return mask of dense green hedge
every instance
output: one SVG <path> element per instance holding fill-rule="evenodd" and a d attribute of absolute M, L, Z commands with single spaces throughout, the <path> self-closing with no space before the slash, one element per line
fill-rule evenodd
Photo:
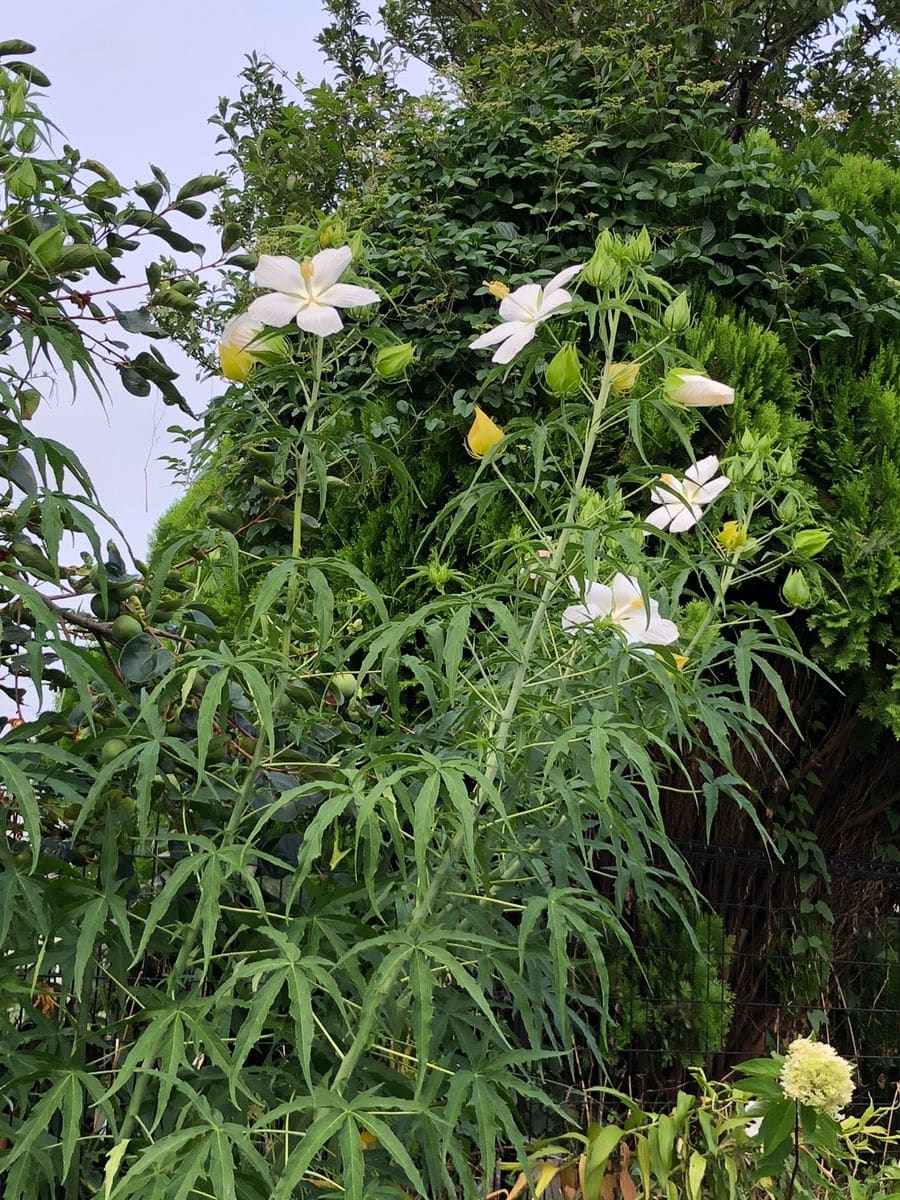
<path fill-rule="evenodd" d="M 890 349 L 898 321 L 897 221 L 900 172 L 858 154 L 840 156 L 815 140 L 781 149 L 760 129 L 739 145 L 730 141 L 728 112 L 708 85 L 665 47 L 634 49 L 611 40 L 602 47 L 555 43 L 485 57 L 459 79 L 455 105 L 408 101 L 396 107 L 389 132 L 343 194 L 339 221 L 365 233 L 362 267 L 388 292 L 395 306 L 393 332 L 419 349 L 405 384 L 385 384 L 370 376 L 364 346 L 337 383 L 354 397 L 345 419 L 392 449 L 410 467 L 414 489 L 385 466 L 335 499 L 318 544 L 359 564 L 389 592 L 402 588 L 440 543 L 440 530 L 429 532 L 443 498 L 471 468 L 461 444 L 473 401 L 503 422 L 553 408 L 537 372 L 496 394 L 485 354 L 459 355 L 455 347 L 485 326 L 494 305 L 482 284 L 497 277 L 512 285 L 589 256 L 598 230 L 648 227 L 658 243 L 657 263 L 688 282 L 702 317 L 688 348 L 712 374 L 737 386 L 735 437 L 747 426 L 791 452 L 798 466 L 797 499 L 831 527 L 834 541 L 822 562 L 837 581 L 813 602 L 814 656 L 863 701 L 866 712 L 898 730 L 900 714 L 894 697 L 898 638 L 895 600 L 900 506 L 896 501 L 897 357 Z M 229 126 L 244 181 L 239 200 L 225 201 L 220 219 L 256 214 L 247 234 L 263 249 L 297 253 L 334 234 L 334 223 L 312 210 L 287 185 L 302 170 L 299 154 L 318 128 L 333 129 L 334 97 L 313 96 L 300 139 L 296 106 L 275 103 L 266 91 L 266 138 L 251 141 Z M 515 519 L 510 504 L 500 498 L 453 548 L 439 547 L 446 567 L 476 571 L 494 537 Z M 654 462 L 665 462 L 676 447 L 671 434 L 649 421 L 641 450 Z M 245 125 L 253 120 L 252 89 L 244 92 L 240 113 Z M 226 504 L 247 493 L 240 477 L 222 495 Z M 598 458 L 594 485 L 602 489 L 607 464 Z M 726 455 L 735 448 L 708 442 L 706 449 Z M 513 450 L 504 465 L 514 475 L 519 466 Z M 420 571 L 414 586 L 430 586 Z"/>

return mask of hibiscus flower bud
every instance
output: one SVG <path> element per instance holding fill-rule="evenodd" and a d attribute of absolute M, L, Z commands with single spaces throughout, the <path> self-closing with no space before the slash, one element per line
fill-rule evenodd
<path fill-rule="evenodd" d="M 30 420 L 35 414 L 40 404 L 41 396 L 39 392 L 32 388 L 24 388 L 18 392 L 19 410 L 20 416 L 22 420 Z"/>
<path fill-rule="evenodd" d="M 504 435 L 503 430 L 476 404 L 474 411 L 474 419 L 465 439 L 465 445 L 470 455 L 477 459 L 483 458 L 494 445 L 501 441 Z"/>
<path fill-rule="evenodd" d="M 792 547 L 794 553 L 805 558 L 811 558 L 820 553 L 827 545 L 831 539 L 831 534 L 821 529 L 813 528 L 797 531 L 794 535 Z"/>
<path fill-rule="evenodd" d="M 376 351 L 373 357 L 372 364 L 374 373 L 381 379 L 391 379 L 403 374 L 406 368 L 415 356 L 415 349 L 412 343 L 405 342 L 397 344 L 385 346 Z"/>
<path fill-rule="evenodd" d="M 323 248 L 334 247 L 340 247 L 346 243 L 346 232 L 343 222 L 336 218 L 330 218 L 320 226 L 318 234 L 319 245 Z"/>
<path fill-rule="evenodd" d="M 635 385 L 640 371 L 641 364 L 637 362 L 612 362 L 609 369 L 610 391 L 615 395 L 627 394 Z"/>
<path fill-rule="evenodd" d="M 628 262 L 639 265 L 649 261 L 653 253 L 653 243 L 645 226 L 640 231 L 626 240 L 623 249 L 623 253 Z"/>
<path fill-rule="evenodd" d="M 554 356 L 548 365 L 545 375 L 545 381 L 548 388 L 553 394 L 560 396 L 568 395 L 578 390 L 580 386 L 582 378 L 579 356 L 575 346 L 570 344 L 562 347 Z"/>
<path fill-rule="evenodd" d="M 782 587 L 782 595 L 787 603 L 794 607 L 803 607 L 809 602 L 811 594 L 807 581 L 802 571 L 796 569 L 789 572 Z"/>
<path fill-rule="evenodd" d="M 686 293 L 682 292 L 668 305 L 663 314 L 662 323 L 664 328 L 671 333 L 680 333 L 686 330 L 690 325 L 691 315 L 690 307 Z"/>
<path fill-rule="evenodd" d="M 583 278 L 590 284 L 600 289 L 611 288 L 617 285 L 621 278 L 621 267 L 618 259 L 619 251 L 615 238 L 606 230 L 598 237 L 593 255 L 584 269 Z"/>
<path fill-rule="evenodd" d="M 789 477 L 794 473 L 795 467 L 794 458 L 790 449 L 786 449 L 778 459 L 776 466 L 779 475 L 783 477 Z"/>
<path fill-rule="evenodd" d="M 664 395 L 671 403 L 688 407 L 716 406 L 731 404 L 734 399 L 734 389 L 699 373 L 679 368 L 673 368 L 668 372 L 664 385 Z"/>
<path fill-rule="evenodd" d="M 788 495 L 782 500 L 777 509 L 777 514 L 780 519 L 785 522 L 790 522 L 797 516 L 797 504 L 795 499 L 792 495 Z"/>

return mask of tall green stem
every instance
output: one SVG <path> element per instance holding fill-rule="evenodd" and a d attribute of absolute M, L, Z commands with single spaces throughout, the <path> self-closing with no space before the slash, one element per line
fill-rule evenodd
<path fill-rule="evenodd" d="M 526 635 L 507 699 L 495 729 L 482 780 L 473 799 L 476 819 L 486 802 L 487 793 L 493 788 L 499 774 L 518 705 L 525 687 L 530 662 L 558 584 L 558 575 L 574 530 L 574 524 L 603 414 L 610 394 L 610 371 L 620 315 L 616 308 L 608 315 L 608 325 L 604 339 L 605 361 L 600 387 L 594 397 L 580 462 L 565 515 L 563 527 L 550 560 L 548 576 Z M 464 843 L 464 830 L 460 828 L 443 855 L 433 875 L 427 890 L 417 903 L 406 929 L 410 935 L 425 923 L 442 891 L 447 876 L 457 862 Z M 371 1004 L 368 1019 L 359 1029 L 334 1078 L 334 1087 L 337 1091 L 345 1084 L 366 1048 L 380 1005 Z M 403 960 L 396 962 L 377 983 L 379 998 L 387 995 L 394 987 L 403 967 Z"/>

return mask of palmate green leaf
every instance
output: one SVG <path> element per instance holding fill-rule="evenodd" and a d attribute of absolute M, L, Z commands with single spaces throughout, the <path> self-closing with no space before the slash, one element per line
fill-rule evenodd
<path fill-rule="evenodd" d="M 325 647 L 330 641 L 333 627 L 335 600 L 334 595 L 323 574 L 318 568 L 310 566 L 307 569 L 307 580 L 313 592 L 313 616 L 318 628 L 319 645 Z"/>
<path fill-rule="evenodd" d="M 255 992 L 252 1002 L 235 1041 L 233 1053 L 233 1066 L 235 1074 L 241 1069 L 250 1051 L 259 1044 L 262 1032 L 275 1008 L 275 1002 L 285 983 L 287 975 L 287 968 L 279 964 L 272 972 L 269 977 Z M 308 1052 L 301 1059 L 304 1065 L 304 1072 L 308 1086 L 312 1086 L 309 1076 Z M 234 1087 L 235 1080 L 233 1076 L 229 1081 L 233 1103 L 236 1102 Z"/>
<path fill-rule="evenodd" d="M 441 788 L 442 778 L 439 766 L 431 760 L 432 773 L 426 777 L 419 788 L 415 798 L 413 821 L 413 842 L 416 867 L 416 888 L 420 897 L 426 893 L 429 885 L 428 852 L 433 843 L 435 831 L 435 813 L 438 796 Z M 426 756 L 427 763 L 430 756 Z"/>
<path fill-rule="evenodd" d="M 359 1122 L 378 1139 L 393 1161 L 399 1165 L 418 1196 L 426 1197 L 428 1190 L 408 1151 L 384 1119 L 363 1107 L 357 1107 L 356 1112 Z M 373 1098 L 371 1106 L 383 1107 L 380 1098 Z"/>
<path fill-rule="evenodd" d="M 328 1109 L 305 1130 L 297 1147 L 289 1154 L 272 1195 L 272 1200 L 293 1200 L 295 1189 L 301 1185 L 305 1174 L 315 1158 L 342 1127 L 347 1118 L 346 1112 L 342 1110 Z"/>
<path fill-rule="evenodd" d="M 279 563 L 268 572 L 258 592 L 250 618 L 248 631 L 252 632 L 265 614 L 269 612 L 288 580 L 302 568 L 300 561 L 293 559 L 286 559 Z"/>
<path fill-rule="evenodd" d="M 360 1138 L 360 1131 L 352 1115 L 348 1114 L 340 1133 L 341 1181 L 347 1200 L 364 1200 L 364 1156 Z"/>
<path fill-rule="evenodd" d="M 483 990 L 476 980 L 459 960 L 454 957 L 446 946 L 456 939 L 452 929 L 440 929 L 430 928 L 428 932 L 428 940 L 419 943 L 422 952 L 446 970 L 457 985 L 466 992 L 489 1021 L 503 1044 L 507 1045 L 507 1039 L 498 1022 Z"/>
<path fill-rule="evenodd" d="M 138 1158 L 131 1164 L 126 1173 L 115 1182 L 109 1194 L 109 1200 L 123 1200 L 139 1191 L 143 1194 L 148 1183 L 147 1175 L 156 1174 L 159 1167 L 169 1165 L 182 1171 L 191 1164 L 179 1153 L 194 1142 L 203 1147 L 206 1128 L 195 1126 L 168 1134 L 142 1149 Z M 190 1157 L 196 1167 L 188 1191 L 200 1175 L 205 1165 L 207 1155 L 193 1151 Z M 126 1151 L 118 1149 L 127 1143 L 117 1142 L 110 1151 L 110 1160 L 116 1154 L 121 1161 Z"/>
<path fill-rule="evenodd" d="M 85 971 L 93 955 L 98 937 L 109 921 L 113 918 L 130 950 L 131 948 L 130 926 L 122 898 L 111 893 L 104 893 L 91 900 L 79 916 L 80 929 L 75 948 L 74 981 L 74 990 L 78 996 L 82 996 Z"/>
<path fill-rule="evenodd" d="M 195 876 L 199 882 L 210 859 L 217 856 L 218 850 L 214 843 L 207 838 L 198 835 L 194 835 L 189 838 L 172 839 L 184 842 L 192 851 L 186 857 L 175 863 L 163 887 L 154 899 L 147 916 L 141 939 L 131 964 L 138 962 L 148 945 L 164 915 L 174 902 L 178 894 L 189 878 Z"/>
<path fill-rule="evenodd" d="M 37 867 L 42 833 L 40 812 L 36 796 L 29 780 L 14 760 L 9 748 L 0 738 L 0 779 L 4 788 L 14 801 L 20 813 L 31 850 L 33 867 Z"/>
<path fill-rule="evenodd" d="M 308 560 L 309 567 L 320 569 L 323 573 L 334 572 L 344 576 L 364 595 L 371 605 L 380 621 L 387 622 L 389 615 L 382 596 L 373 582 L 351 562 L 338 558 L 313 557 Z"/>
<path fill-rule="evenodd" d="M 409 979 L 414 1005 L 413 1033 L 415 1050 L 418 1061 L 417 1068 L 417 1096 L 419 1095 L 427 1077 L 432 1037 L 432 1025 L 434 1010 L 434 977 L 425 955 L 417 948 L 412 955 L 409 967 Z"/>
<path fill-rule="evenodd" d="M 45 1135 L 55 1116 L 59 1114 L 62 1126 L 61 1142 L 63 1166 L 63 1178 L 68 1173 L 80 1135 L 80 1127 L 84 1104 L 84 1089 L 90 1079 L 92 1094 L 101 1090 L 95 1080 L 78 1070 L 53 1072 L 60 1076 L 41 1097 L 16 1132 L 9 1153 L 4 1160 L 3 1167 L 7 1169 L 20 1159 L 31 1154 L 34 1150 L 37 1142 Z"/>
<path fill-rule="evenodd" d="M 457 682 L 466 636 L 468 632 L 472 612 L 470 604 L 462 604 L 453 615 L 448 625 L 443 650 L 442 666 L 447 686 L 447 703 L 452 704 L 455 698 Z"/>

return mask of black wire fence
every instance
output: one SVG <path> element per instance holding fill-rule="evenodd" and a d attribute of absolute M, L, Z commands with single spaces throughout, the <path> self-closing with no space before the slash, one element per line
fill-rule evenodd
<path fill-rule="evenodd" d="M 679 1088 L 690 1087 L 690 1067 L 701 1067 L 712 1077 L 726 1078 L 730 1069 L 742 1060 L 784 1050 L 795 1037 L 814 1033 L 858 1065 L 854 1107 L 892 1103 L 900 1094 L 900 862 L 833 858 L 813 866 L 781 863 L 751 849 L 690 843 L 679 846 L 709 907 L 688 929 L 670 919 L 638 912 L 633 923 L 638 961 L 617 960 L 612 979 L 613 1013 L 616 1021 L 608 1070 L 610 1084 L 649 1107 L 670 1107 Z"/>

